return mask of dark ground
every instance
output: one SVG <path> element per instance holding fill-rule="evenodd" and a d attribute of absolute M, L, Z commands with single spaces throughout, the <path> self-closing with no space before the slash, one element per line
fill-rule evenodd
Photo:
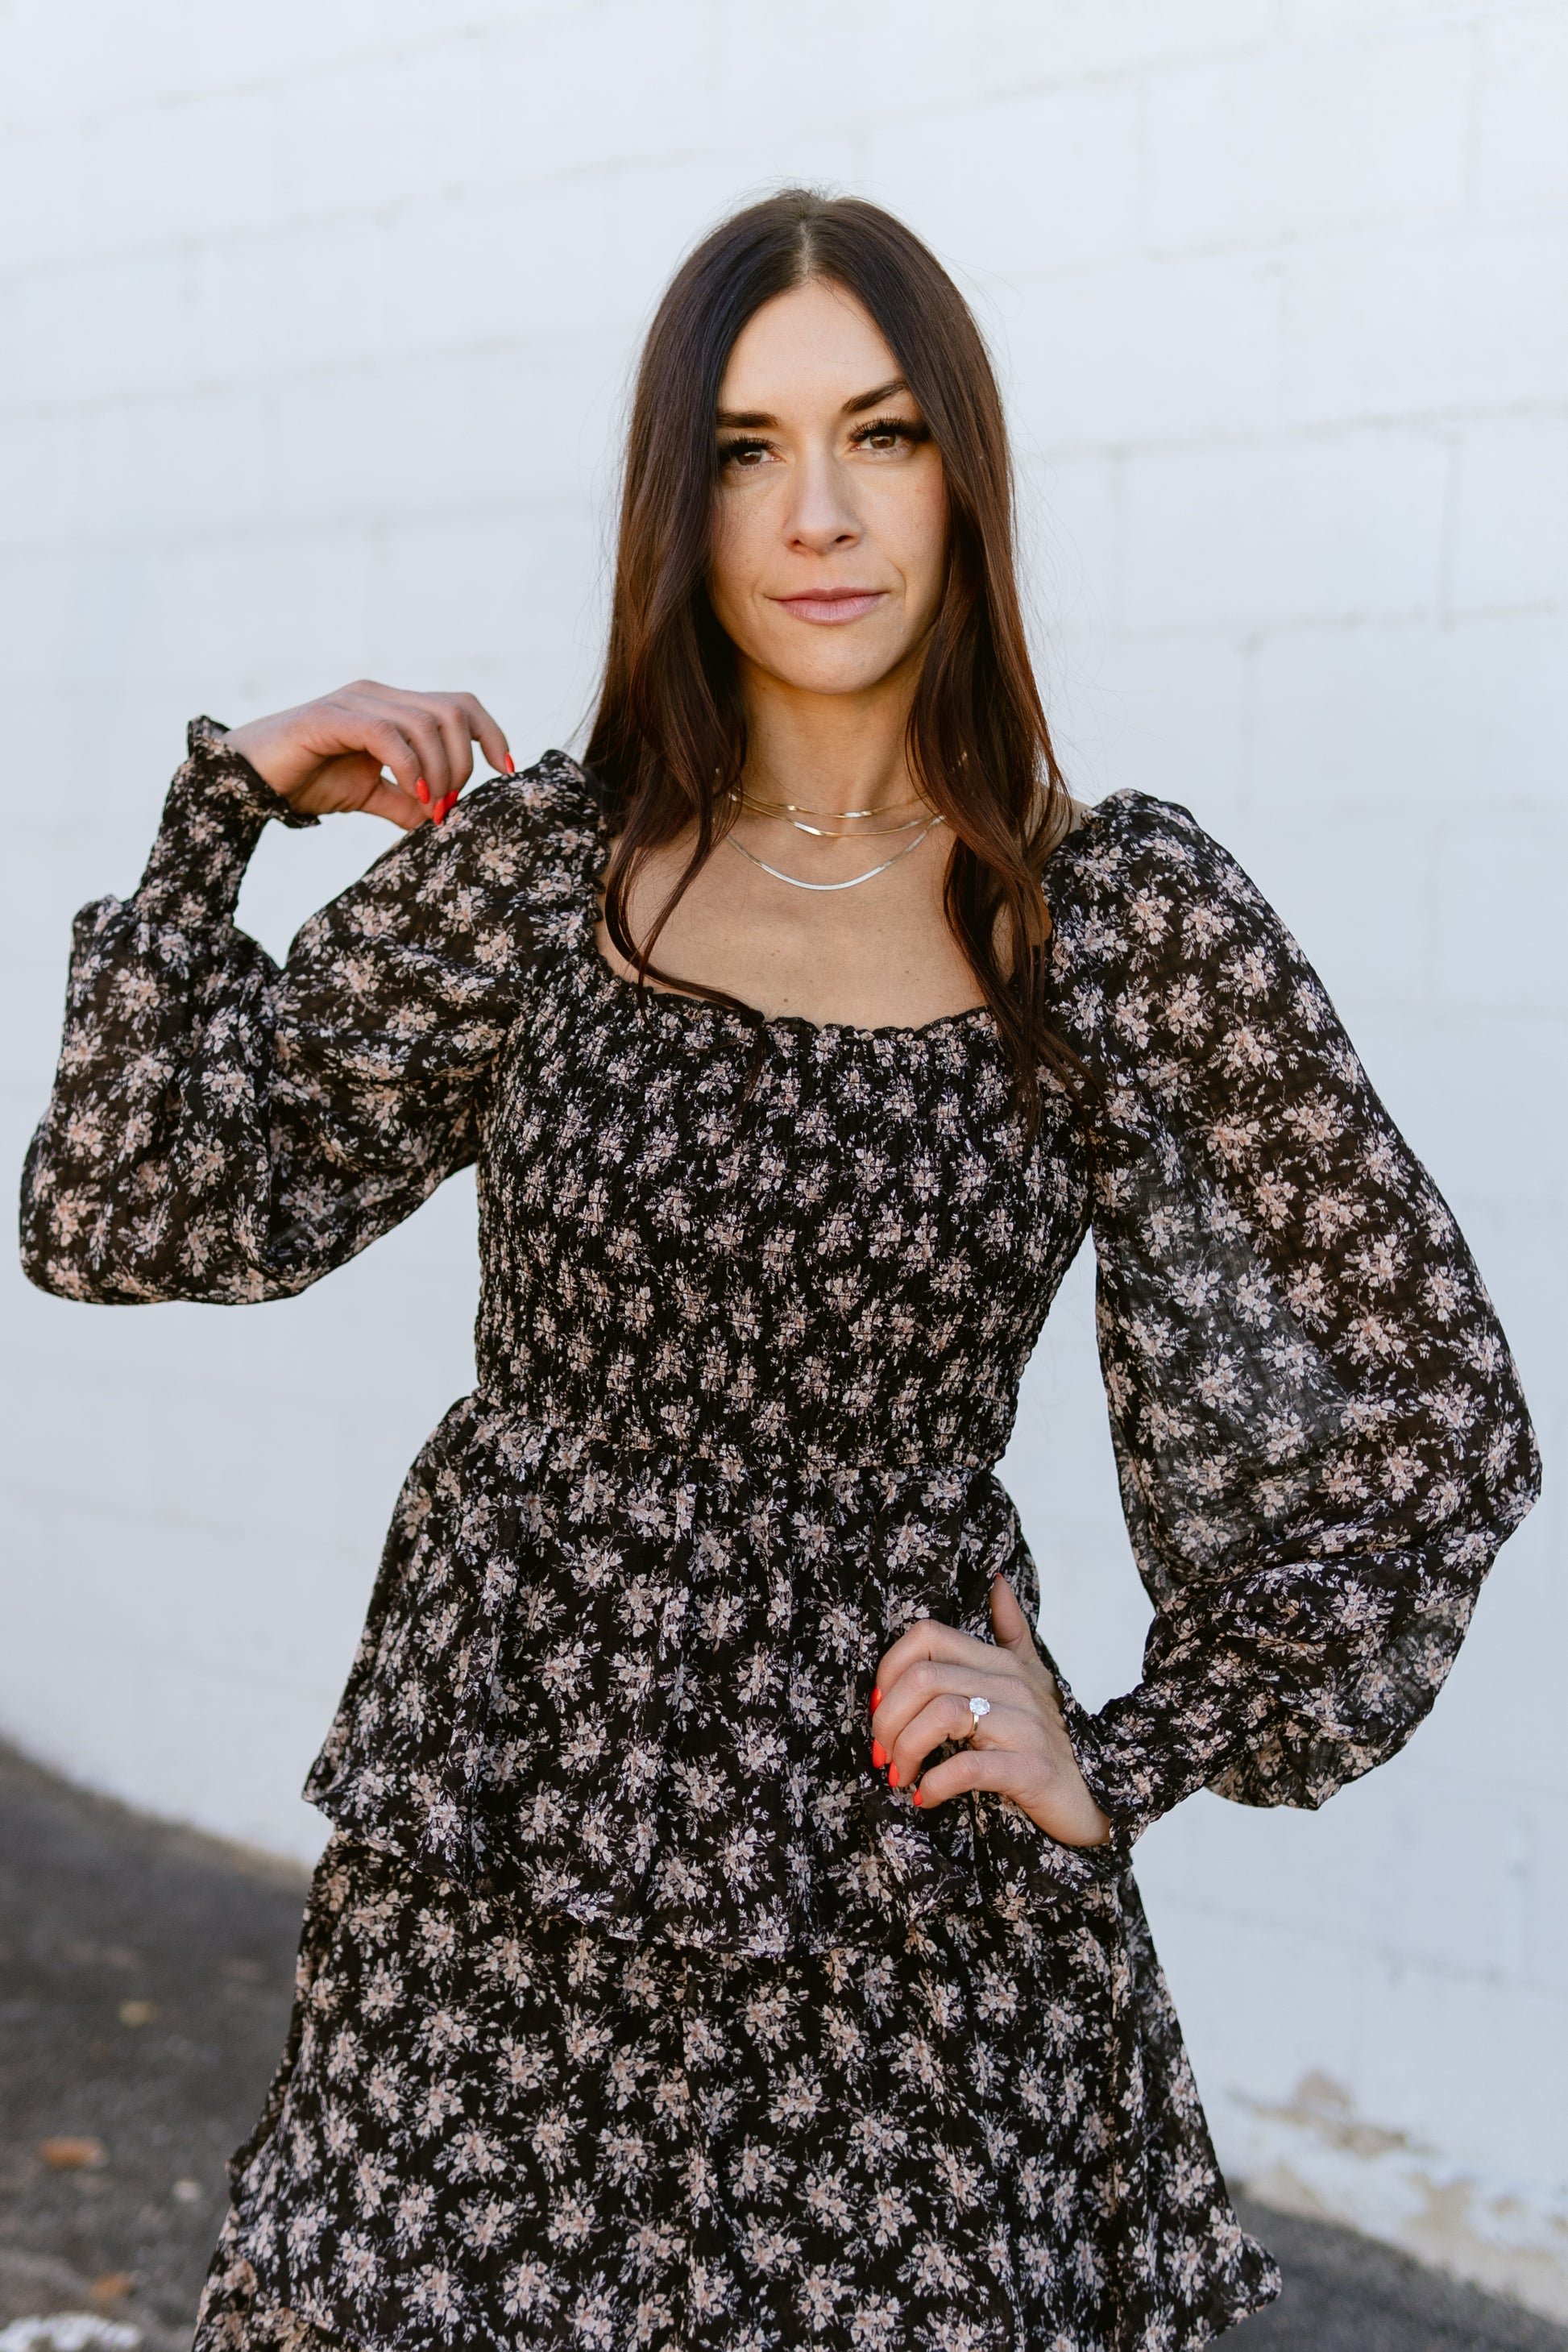
<path fill-rule="evenodd" d="M 283 2040 L 303 1882 L 298 1874 L 76 1791 L 0 1748 L 0 2326 L 39 2313 L 88 2310 L 140 2326 L 150 2352 L 182 2352 L 225 2201 L 224 2161 L 252 2125 Z M 1568 2352 L 1568 2331 L 1443 2280 L 1379 2246 L 1323 2225 L 1244 2208 L 1244 2218 L 1280 2258 L 1287 2283 L 1282 2303 L 1224 2339 L 1241 2352 Z M 99 2144 L 89 2163 L 50 2167 L 39 2147 L 58 2139 Z"/>

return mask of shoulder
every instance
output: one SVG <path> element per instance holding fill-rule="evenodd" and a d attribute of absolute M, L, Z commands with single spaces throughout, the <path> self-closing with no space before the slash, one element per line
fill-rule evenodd
<path fill-rule="evenodd" d="M 598 840 L 599 798 L 592 779 L 568 754 L 552 749 L 516 776 L 491 775 L 469 789 L 440 828 L 420 828 L 417 838 L 427 837 L 432 854 L 462 863 L 477 859 L 511 879 L 558 858 L 580 859 Z"/>
<path fill-rule="evenodd" d="M 1226 849 L 1183 806 L 1135 790 L 1117 791 L 1085 813 L 1085 821 L 1066 837 L 1046 866 L 1041 883 L 1053 919 L 1058 970 L 1091 961 L 1138 961 L 1157 951 L 1198 960 L 1262 931 L 1271 931 L 1286 945 L 1287 936 L 1262 895 Z"/>
<path fill-rule="evenodd" d="M 596 856 L 600 807 L 595 783 L 578 763 L 560 751 L 551 751 L 516 776 L 491 775 L 468 789 L 441 826 L 423 825 L 399 839 L 371 871 L 395 888 L 417 877 L 419 887 L 439 895 L 454 888 L 502 897 L 550 898 L 580 890 Z"/>
<path fill-rule="evenodd" d="M 552 750 L 517 776 L 490 776 L 468 790 L 442 825 L 423 824 L 399 836 L 361 879 L 304 926 L 294 946 L 306 955 L 340 948 L 345 939 L 370 944 L 413 934 L 428 940 L 514 941 L 520 931 L 540 942 L 580 927 L 591 915 L 599 848 L 599 803 L 593 780 L 566 753 Z"/>
<path fill-rule="evenodd" d="M 597 832 L 600 817 L 600 793 L 594 777 L 575 760 L 562 750 L 547 750 L 532 766 L 512 777 L 492 776 L 478 788 L 477 797 L 522 814 L 537 831 L 559 831 L 575 835 Z"/>
<path fill-rule="evenodd" d="M 1130 790 L 1109 795 L 1047 862 L 1041 880 L 1052 919 L 1048 983 L 1059 1022 L 1081 1052 L 1115 1048 L 1148 1064 L 1199 1053 L 1252 1050 L 1271 1066 L 1283 1051 L 1322 1045 L 1337 1033 L 1336 1015 L 1321 983 L 1279 917 L 1229 852 L 1184 807 Z"/>
<path fill-rule="evenodd" d="M 1047 861 L 1044 879 L 1049 896 L 1068 900 L 1082 894 L 1123 895 L 1142 881 L 1163 877 L 1205 887 L 1215 881 L 1226 889 L 1234 877 L 1247 882 L 1228 853 L 1184 806 L 1130 789 L 1112 793 L 1097 804 L 1079 804 L 1080 819 Z"/>

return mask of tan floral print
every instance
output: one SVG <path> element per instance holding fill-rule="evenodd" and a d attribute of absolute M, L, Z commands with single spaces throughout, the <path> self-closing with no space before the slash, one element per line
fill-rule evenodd
<path fill-rule="evenodd" d="M 198 2352 L 432 2352 L 444 2346 L 711 2347 L 711 2352 L 1173 2352 L 1205 2342 L 1278 2290 L 1272 2264 L 1235 2223 L 1140 1906 L 1129 1855 L 1141 1829 L 1200 1786 L 1249 1803 L 1314 1805 L 1398 1748 L 1433 1703 L 1497 1549 L 1535 1495 L 1534 1445 L 1507 1347 L 1453 1217 L 1383 1112 L 1317 979 L 1253 885 L 1184 810 L 1118 793 L 1049 861 L 1053 1015 L 1097 1081 L 1081 1097 L 1054 1086 L 1031 1139 L 984 1013 L 879 1032 L 748 1016 L 618 981 L 593 940 L 605 830 L 591 776 L 558 752 L 409 835 L 301 931 L 281 970 L 232 924 L 243 868 L 267 820 L 296 821 L 208 720 L 196 722 L 142 888 L 79 917 L 59 1076 L 24 1182 L 24 1258 L 35 1281 L 76 1299 L 250 1301 L 300 1290 L 401 1221 L 454 1169 L 477 1162 L 482 1223 L 477 1379 L 414 1464 L 395 1516 L 358 1659 L 308 1789 L 336 1826 L 307 1911 L 294 2028 L 266 2114 L 243 2151 L 198 2334 Z M 1009 1803 L 981 1793 L 921 1816 L 871 1769 L 867 1708 L 875 1661 L 918 1615 L 987 1636 L 990 1580 L 1005 1571 L 1032 1614 L 1039 1589 L 1012 1503 L 995 1479 L 1023 1370 L 1067 1266 L 1093 1233 L 1104 1380 L 1131 1538 L 1154 1610 L 1140 1685 L 1092 1716 L 1061 1685 L 1070 1737 L 1113 1839 L 1093 1851 L 1058 1844 Z"/>

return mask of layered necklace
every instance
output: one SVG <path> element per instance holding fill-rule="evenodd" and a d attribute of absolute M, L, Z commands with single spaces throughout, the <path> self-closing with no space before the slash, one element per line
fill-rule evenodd
<path fill-rule="evenodd" d="M 914 836 L 880 863 L 841 882 L 819 883 L 805 880 L 768 863 L 745 847 L 731 833 L 727 836 L 740 854 L 761 870 L 795 888 L 821 893 L 848 889 L 874 878 L 921 845 L 928 835 L 946 820 L 913 798 L 878 809 L 826 811 L 750 794 L 733 788 L 727 795 L 742 813 L 790 825 L 796 831 L 818 838 L 879 838 L 912 833 Z M 858 821 L 874 818 L 892 818 L 903 821 L 865 826 Z M 913 816 L 902 817 L 904 810 L 917 810 Z"/>

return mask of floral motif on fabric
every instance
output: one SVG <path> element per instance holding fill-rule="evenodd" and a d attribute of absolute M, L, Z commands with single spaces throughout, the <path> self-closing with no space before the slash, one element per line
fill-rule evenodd
<path fill-rule="evenodd" d="M 1407 1739 L 1443 1682 L 1492 1556 L 1535 1493 L 1534 1446 L 1507 1348 L 1454 1220 L 1381 1108 L 1310 968 L 1252 885 L 1184 810 L 1117 793 L 1049 861 L 1054 1017 L 1099 1084 L 1092 1100 L 1049 1085 L 1038 1134 L 1026 1135 L 988 1015 L 873 1032 L 752 1018 L 618 981 L 593 937 L 605 834 L 590 778 L 559 752 L 408 836 L 302 930 L 281 969 L 232 924 L 244 863 L 281 802 L 201 720 L 141 889 L 79 918 L 60 1072 L 24 1181 L 24 1257 L 33 1279 L 69 1298 L 247 1301 L 299 1291 L 396 1224 L 455 1169 L 477 1161 L 482 1230 L 476 1391 L 452 1408 L 408 1474 L 350 1683 L 309 1787 L 339 1829 L 310 1903 L 294 2041 L 237 2184 L 200 2347 L 575 2345 L 1177 2352 L 1267 2299 L 1273 2275 L 1227 2206 L 1128 1867 L 1140 1830 L 1202 1785 L 1248 1802 L 1314 1805 Z M 1005 1571 L 1032 1612 L 1038 1586 L 1012 1504 L 995 1479 L 1025 1367 L 1063 1274 L 1092 1228 L 1105 1384 L 1131 1537 L 1154 1612 L 1140 1685 L 1091 1716 L 1062 1684 L 1069 1734 L 1115 1834 L 1105 1849 L 1069 1849 L 987 1795 L 918 1814 L 870 1769 L 865 1704 L 881 1650 L 921 1612 L 985 1633 L 989 1580 Z"/>

